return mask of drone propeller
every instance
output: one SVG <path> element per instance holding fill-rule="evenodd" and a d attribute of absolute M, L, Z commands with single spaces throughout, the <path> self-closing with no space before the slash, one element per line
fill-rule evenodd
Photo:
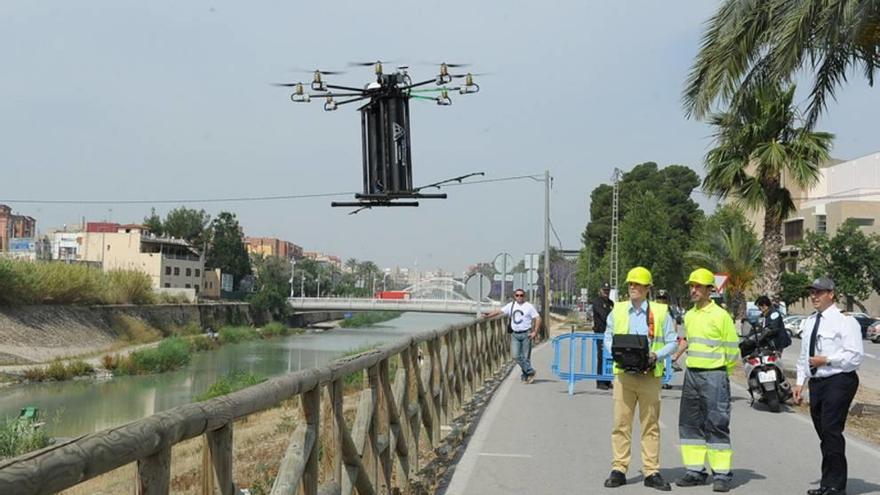
<path fill-rule="evenodd" d="M 466 73 L 464 74 L 450 74 L 450 77 L 455 78 L 465 78 L 469 76 L 474 77 L 480 77 L 484 76 L 491 75 L 491 73 Z"/>
<path fill-rule="evenodd" d="M 457 63 L 437 62 L 424 62 L 425 65 L 441 66 L 445 66 L 448 68 L 461 68 L 470 66 L 472 64 L 466 63 Z"/>
<path fill-rule="evenodd" d="M 319 73 L 323 75 L 341 75 L 346 73 L 346 71 L 338 70 L 324 70 L 319 68 L 309 69 L 295 68 L 291 70 L 297 73 L 312 74 Z"/>
<path fill-rule="evenodd" d="M 294 82 L 296 83 L 271 83 L 271 85 L 281 87 L 293 87 L 302 86 L 303 83 L 299 82 Z"/>
<path fill-rule="evenodd" d="M 353 67 L 357 66 L 362 67 L 367 67 L 374 66 L 377 64 L 384 64 L 393 63 L 393 60 L 374 60 L 376 61 L 354 62 L 349 62 L 348 65 Z"/>

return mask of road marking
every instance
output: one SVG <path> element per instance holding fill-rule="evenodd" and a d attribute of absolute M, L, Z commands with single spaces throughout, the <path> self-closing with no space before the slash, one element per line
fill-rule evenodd
<path fill-rule="evenodd" d="M 864 355 L 872 358 L 877 359 L 877 356 L 873 354 L 869 353 L 864 353 Z"/>
<path fill-rule="evenodd" d="M 532 455 L 520 454 L 492 453 L 482 452 L 477 455 L 481 456 L 492 457 L 515 458 L 532 458 Z"/>

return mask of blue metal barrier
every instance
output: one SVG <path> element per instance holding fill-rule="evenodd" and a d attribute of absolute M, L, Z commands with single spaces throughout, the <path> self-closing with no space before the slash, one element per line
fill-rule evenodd
<path fill-rule="evenodd" d="M 603 353 L 603 359 L 600 374 L 597 359 L 598 349 L 603 343 L 605 334 L 574 332 L 557 336 L 553 340 L 554 356 L 550 371 L 560 379 L 568 382 L 568 392 L 571 396 L 574 392 L 574 382 L 582 380 L 598 380 L 609 381 L 613 380 L 613 361 L 609 353 Z M 667 357 L 662 383 L 666 384 L 670 382 L 673 376 L 671 357 Z M 566 369 L 562 368 L 561 363 L 563 358 L 562 343 L 568 341 L 568 348 L 567 357 L 568 365 Z M 589 355 L 589 368 L 587 365 L 588 345 L 590 350 Z"/>

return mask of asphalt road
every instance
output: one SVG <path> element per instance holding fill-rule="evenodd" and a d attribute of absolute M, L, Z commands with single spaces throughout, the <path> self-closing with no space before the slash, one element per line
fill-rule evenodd
<path fill-rule="evenodd" d="M 864 358 L 859 371 L 860 385 L 874 390 L 880 393 L 880 344 L 871 342 L 870 340 L 863 340 L 864 352 Z M 791 346 L 784 351 L 783 356 L 783 362 L 786 369 L 794 370 L 801 344 L 800 338 L 793 338 Z"/>
<path fill-rule="evenodd" d="M 634 426 L 634 445 L 627 485 L 614 489 L 604 488 L 603 483 L 610 470 L 611 392 L 596 390 L 594 382 L 578 382 L 573 396 L 567 395 L 567 384 L 550 375 L 552 346 L 545 344 L 534 351 L 532 357 L 539 376 L 532 385 L 520 384 L 517 370 L 499 388 L 485 412 L 455 470 L 450 483 L 440 492 L 449 495 L 537 494 L 656 493 L 653 489 L 643 487 L 638 446 L 638 425 Z M 818 485 L 820 458 L 818 441 L 808 416 L 789 410 L 776 414 L 749 406 L 747 390 L 732 383 L 733 405 L 731 429 L 734 452 L 734 470 L 733 493 L 766 494 L 802 494 Z M 678 446 L 677 420 L 682 374 L 677 372 L 673 390 L 663 390 L 661 416 L 661 473 L 669 482 L 683 474 Z M 850 494 L 880 493 L 880 447 L 848 438 L 849 483 L 846 491 Z M 688 488 L 673 487 L 673 492 L 696 494 L 711 493 L 711 485 Z M 876 357 L 869 357 L 862 374 L 867 375 L 879 366 Z M 866 342 L 866 351 L 874 355 L 880 346 Z"/>

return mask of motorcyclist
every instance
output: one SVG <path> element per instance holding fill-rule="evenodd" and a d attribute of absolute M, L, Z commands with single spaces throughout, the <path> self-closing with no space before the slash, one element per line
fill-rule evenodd
<path fill-rule="evenodd" d="M 771 302 L 769 297 L 762 295 L 756 299 L 755 304 L 761 312 L 761 319 L 759 319 L 759 333 L 757 339 L 759 346 L 768 346 L 774 349 L 781 354 L 782 350 L 789 345 L 791 341 L 784 326 L 783 317 L 780 311 Z"/>

